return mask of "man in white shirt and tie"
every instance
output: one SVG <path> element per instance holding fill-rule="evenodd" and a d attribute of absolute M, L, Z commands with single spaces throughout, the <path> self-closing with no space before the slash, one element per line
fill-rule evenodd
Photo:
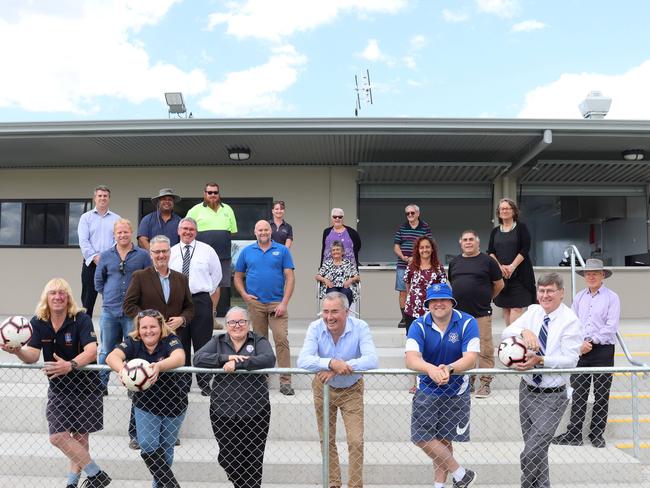
<path fill-rule="evenodd" d="M 222 270 L 218 255 L 210 245 L 196 240 L 197 230 L 197 225 L 194 219 L 187 217 L 180 220 L 178 227 L 180 242 L 172 247 L 169 264 L 170 268 L 187 276 L 194 306 L 194 317 L 187 327 L 182 327 L 176 331 L 184 347 L 187 366 L 191 365 L 191 348 L 197 351 L 211 339 L 213 332 L 213 318 L 218 299 L 218 287 L 222 277 Z M 203 394 L 209 394 L 209 385 L 210 375 L 197 375 L 197 382 Z"/>
<path fill-rule="evenodd" d="M 571 309 L 562 303 L 564 295 L 563 280 L 557 273 L 548 273 L 539 278 L 537 285 L 537 299 L 539 303 L 529 306 L 527 311 L 503 331 L 502 338 L 520 336 L 529 349 L 526 362 L 515 367 L 520 370 L 529 370 L 533 368 L 574 368 L 578 361 L 583 340 L 582 326 L 578 318 Z M 567 389 L 568 380 L 567 375 L 551 374 L 527 374 L 522 377 L 519 389 L 519 408 L 522 433 L 525 445 L 520 457 L 521 469 L 521 488 L 535 488 L 550 487 L 548 456 L 549 446 L 569 401 Z"/>

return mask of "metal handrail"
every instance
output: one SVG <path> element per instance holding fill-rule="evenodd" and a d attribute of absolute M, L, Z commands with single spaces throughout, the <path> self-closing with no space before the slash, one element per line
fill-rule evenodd
<path fill-rule="evenodd" d="M 578 249 L 575 245 L 569 245 L 564 252 L 565 256 L 570 259 L 571 269 L 571 288 L 572 298 L 574 298 L 576 294 L 576 258 L 581 266 L 585 268 L 585 262 Z M 636 366 L 644 367 L 648 364 L 635 360 L 632 356 L 632 354 L 629 350 L 621 334 L 617 329 L 616 334 L 617 340 L 629 363 Z"/>

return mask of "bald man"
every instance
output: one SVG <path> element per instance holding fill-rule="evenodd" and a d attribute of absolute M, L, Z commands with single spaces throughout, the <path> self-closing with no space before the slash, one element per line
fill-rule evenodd
<path fill-rule="evenodd" d="M 287 247 L 272 240 L 271 236 L 272 230 L 268 221 L 260 220 L 255 225 L 256 242 L 242 249 L 236 264 L 234 282 L 236 288 L 246 303 L 254 332 L 268 337 L 269 325 L 272 331 L 275 344 L 278 368 L 291 368 L 288 335 L 288 304 L 294 289 L 294 266 L 290 252 Z M 280 392 L 285 395 L 294 395 L 290 375 L 281 375 L 280 380 Z"/>

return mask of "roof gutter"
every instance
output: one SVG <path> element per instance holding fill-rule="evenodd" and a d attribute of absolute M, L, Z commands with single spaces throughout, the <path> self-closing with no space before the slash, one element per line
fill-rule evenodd
<path fill-rule="evenodd" d="M 519 161 L 503 171 L 499 176 L 506 176 L 511 174 L 518 170 L 537 156 L 553 143 L 552 130 L 550 129 L 545 129 L 541 140 L 532 148 L 519 159 Z"/>

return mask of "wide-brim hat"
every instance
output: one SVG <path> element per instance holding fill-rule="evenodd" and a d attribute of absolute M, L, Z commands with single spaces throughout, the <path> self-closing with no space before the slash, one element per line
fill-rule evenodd
<path fill-rule="evenodd" d="M 580 276 L 584 276 L 585 273 L 589 271 L 604 271 L 604 277 L 607 278 L 612 275 L 612 270 L 604 268 L 604 265 L 602 260 L 594 258 L 591 258 L 586 260 L 584 267 L 576 271 Z"/>
<path fill-rule="evenodd" d="M 158 199 L 165 196 L 169 196 L 173 197 L 175 203 L 181 201 L 181 197 L 174 192 L 173 189 L 169 188 L 162 188 L 157 196 L 151 198 L 152 203 L 157 203 Z"/>
<path fill-rule="evenodd" d="M 427 288 L 426 297 L 424 304 L 425 307 L 428 307 L 428 301 L 435 299 L 448 299 L 452 301 L 454 308 L 458 305 L 452 294 L 451 287 L 446 283 L 437 283 L 431 285 Z"/>

